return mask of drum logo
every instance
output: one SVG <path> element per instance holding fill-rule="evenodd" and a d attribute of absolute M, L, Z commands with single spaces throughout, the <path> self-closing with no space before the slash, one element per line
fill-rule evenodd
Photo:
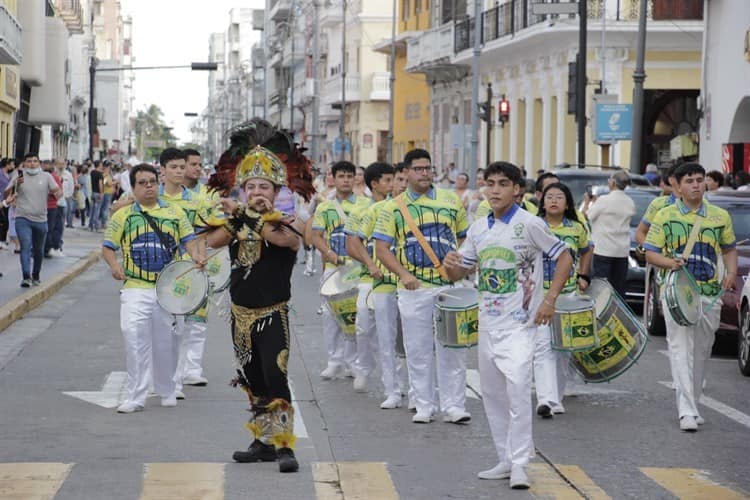
<path fill-rule="evenodd" d="M 207 269 L 207 271 L 209 275 L 215 275 L 219 273 L 221 269 L 221 262 L 217 259 L 213 259 L 208 262 Z"/>
<path fill-rule="evenodd" d="M 478 340 L 478 307 L 474 307 L 465 311 L 457 312 L 456 318 L 457 330 L 457 344 L 464 346 L 472 346 L 477 344 Z"/>
<path fill-rule="evenodd" d="M 174 294 L 179 297 L 186 296 L 190 290 L 190 286 L 187 280 L 181 279 L 183 280 L 178 280 L 174 282 L 173 290 Z"/>

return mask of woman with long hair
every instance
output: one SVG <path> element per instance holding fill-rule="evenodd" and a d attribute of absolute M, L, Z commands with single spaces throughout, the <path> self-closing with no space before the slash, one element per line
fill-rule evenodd
<path fill-rule="evenodd" d="M 574 261 L 570 276 L 560 295 L 577 293 L 586 289 L 590 281 L 588 273 L 591 264 L 592 254 L 588 231 L 584 222 L 578 218 L 572 194 L 568 187 L 558 182 L 547 186 L 543 191 L 538 214 L 546 223 L 552 232 L 568 246 Z M 553 414 L 565 413 L 562 403 L 566 382 L 569 353 L 556 351 L 551 348 L 551 332 L 549 326 L 540 326 L 537 331 L 536 345 L 534 359 L 534 377 L 536 382 L 537 404 L 537 414 L 544 418 L 551 418 Z M 555 261 L 551 260 L 545 255 L 543 259 L 544 289 L 548 288 L 555 271 Z"/>

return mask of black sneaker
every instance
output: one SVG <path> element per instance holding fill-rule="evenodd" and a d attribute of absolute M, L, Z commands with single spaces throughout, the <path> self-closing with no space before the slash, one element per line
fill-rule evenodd
<path fill-rule="evenodd" d="M 256 439 L 252 442 L 247 451 L 235 451 L 232 458 L 237 462 L 243 463 L 266 462 L 271 462 L 276 461 L 277 457 L 276 451 L 273 445 L 267 445 Z"/>
<path fill-rule="evenodd" d="M 20 285 L 23 288 L 30 288 L 32 284 L 31 280 L 27 278 L 23 279 Z"/>
<path fill-rule="evenodd" d="M 299 465 L 295 457 L 293 450 L 289 448 L 281 448 L 277 451 L 279 466 L 279 471 L 282 473 L 297 472 L 299 468 Z"/>
<path fill-rule="evenodd" d="M 544 419 L 548 419 L 553 417 L 553 415 L 550 406 L 546 404 L 542 404 L 537 407 L 537 415 L 541 416 Z"/>

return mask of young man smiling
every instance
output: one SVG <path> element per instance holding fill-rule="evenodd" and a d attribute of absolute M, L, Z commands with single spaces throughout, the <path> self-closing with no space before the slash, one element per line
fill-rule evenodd
<path fill-rule="evenodd" d="M 486 196 L 493 211 L 488 216 L 477 220 L 471 227 L 459 251 L 446 254 L 444 264 L 450 277 L 457 280 L 465 276 L 477 265 L 479 276 L 479 368 L 484 407 L 499 460 L 498 465 L 477 475 L 482 479 L 510 479 L 511 489 L 526 489 L 530 484 L 524 468 L 533 455 L 531 387 L 533 358 L 537 325 L 549 324 L 554 313 L 555 302 L 569 276 L 572 260 L 565 244 L 552 233 L 543 220 L 519 208 L 514 201 L 520 190 L 521 172 L 515 165 L 505 162 L 494 162 L 485 169 Z M 546 295 L 543 288 L 543 254 L 556 262 L 555 273 Z"/>

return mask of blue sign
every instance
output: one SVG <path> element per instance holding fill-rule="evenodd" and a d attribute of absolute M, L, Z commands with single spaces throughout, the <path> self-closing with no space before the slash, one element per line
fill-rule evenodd
<path fill-rule="evenodd" d="M 334 139 L 332 146 L 332 153 L 337 156 L 342 153 L 342 141 L 343 145 L 344 152 L 348 154 L 351 153 L 351 142 L 347 139 L 343 141 L 340 137 Z"/>
<path fill-rule="evenodd" d="M 596 116 L 595 142 L 610 142 L 620 140 L 630 140 L 632 137 L 632 104 L 608 104 L 598 103 L 595 110 Z"/>

